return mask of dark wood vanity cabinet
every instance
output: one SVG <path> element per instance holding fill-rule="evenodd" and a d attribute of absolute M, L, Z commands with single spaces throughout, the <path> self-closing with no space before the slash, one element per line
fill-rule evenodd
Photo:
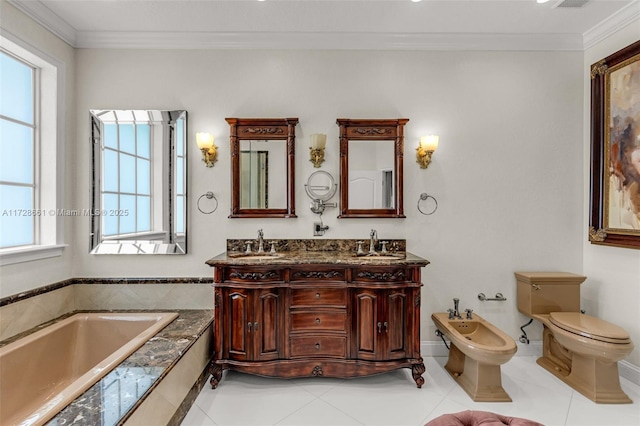
<path fill-rule="evenodd" d="M 425 265 L 363 266 L 338 266 L 333 264 L 214 266 L 215 310 L 215 351 L 211 365 L 211 386 L 217 387 L 225 368 L 259 375 L 277 377 L 297 377 L 320 376 L 347 378 L 375 374 L 402 368 L 410 368 L 418 388 L 423 384 L 424 365 L 420 353 L 420 267 Z"/>

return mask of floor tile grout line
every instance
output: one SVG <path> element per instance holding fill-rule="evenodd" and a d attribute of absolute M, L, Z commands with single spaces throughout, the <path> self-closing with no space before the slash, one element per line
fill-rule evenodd
<path fill-rule="evenodd" d="M 347 413 L 341 409 L 335 406 L 329 402 L 321 398 L 320 396 L 318 399 L 319 399 L 328 405 L 342 413 L 348 417 L 352 419 L 358 423 L 364 426 L 366 426 L 366 423 L 363 422 L 358 419 Z M 325 392 L 323 395 L 324 395 L 327 393 Z"/>
<path fill-rule="evenodd" d="M 564 425 L 567 426 L 568 426 L 569 416 L 571 411 L 571 407 L 574 400 L 575 391 L 572 391 L 571 394 L 565 417 Z"/>

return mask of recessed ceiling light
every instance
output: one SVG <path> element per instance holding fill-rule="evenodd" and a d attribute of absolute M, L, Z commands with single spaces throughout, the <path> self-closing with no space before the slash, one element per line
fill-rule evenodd
<path fill-rule="evenodd" d="M 539 3 L 540 4 L 548 2 L 550 0 L 536 0 L 538 4 Z"/>
<path fill-rule="evenodd" d="M 410 0 L 413 2 L 419 2 L 422 0 Z"/>

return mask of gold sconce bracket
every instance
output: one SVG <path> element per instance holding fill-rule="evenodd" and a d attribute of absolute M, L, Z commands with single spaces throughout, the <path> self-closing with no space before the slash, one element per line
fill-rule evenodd
<path fill-rule="evenodd" d="M 423 148 L 419 147 L 417 148 L 416 149 L 417 153 L 416 154 L 417 162 L 420 166 L 420 168 L 425 169 L 427 168 L 431 161 L 432 155 L 435 151 L 431 150 L 424 150 Z"/>
<path fill-rule="evenodd" d="M 213 167 L 215 163 L 217 160 L 217 147 L 215 144 L 210 148 L 202 148 L 201 151 L 203 155 L 203 157 L 202 161 L 205 162 L 206 166 L 209 167 Z"/>
<path fill-rule="evenodd" d="M 325 152 L 325 148 L 314 148 L 310 147 L 310 160 L 308 161 L 312 162 L 315 168 L 319 168 L 324 161 Z"/>

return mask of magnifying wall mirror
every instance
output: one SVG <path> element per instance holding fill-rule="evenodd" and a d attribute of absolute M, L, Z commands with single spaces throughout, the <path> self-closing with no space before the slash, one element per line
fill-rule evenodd
<path fill-rule="evenodd" d="M 378 120 L 360 119 L 338 119 L 337 123 L 340 127 L 341 174 L 340 182 L 341 196 L 341 209 L 340 218 L 404 218 L 403 207 L 403 172 L 404 126 L 409 119 L 382 119 Z"/>
<path fill-rule="evenodd" d="M 90 119 L 93 149 L 92 195 L 90 253 L 95 254 L 185 254 L 187 250 L 186 207 L 187 196 L 186 189 L 186 147 L 187 113 L 183 110 L 90 110 Z"/>
<path fill-rule="evenodd" d="M 294 186 L 295 162 L 295 127 L 298 122 L 298 118 L 274 119 L 257 119 L 227 118 L 230 128 L 232 183 L 231 218 L 288 217 L 295 217 Z"/>
<path fill-rule="evenodd" d="M 304 186 L 307 194 L 312 201 L 310 205 L 310 208 L 313 213 L 322 215 L 326 207 L 336 207 L 337 203 L 326 203 L 335 195 L 337 188 L 337 184 L 334 183 L 334 180 L 332 175 L 325 171 L 317 171 L 312 173 Z"/>

